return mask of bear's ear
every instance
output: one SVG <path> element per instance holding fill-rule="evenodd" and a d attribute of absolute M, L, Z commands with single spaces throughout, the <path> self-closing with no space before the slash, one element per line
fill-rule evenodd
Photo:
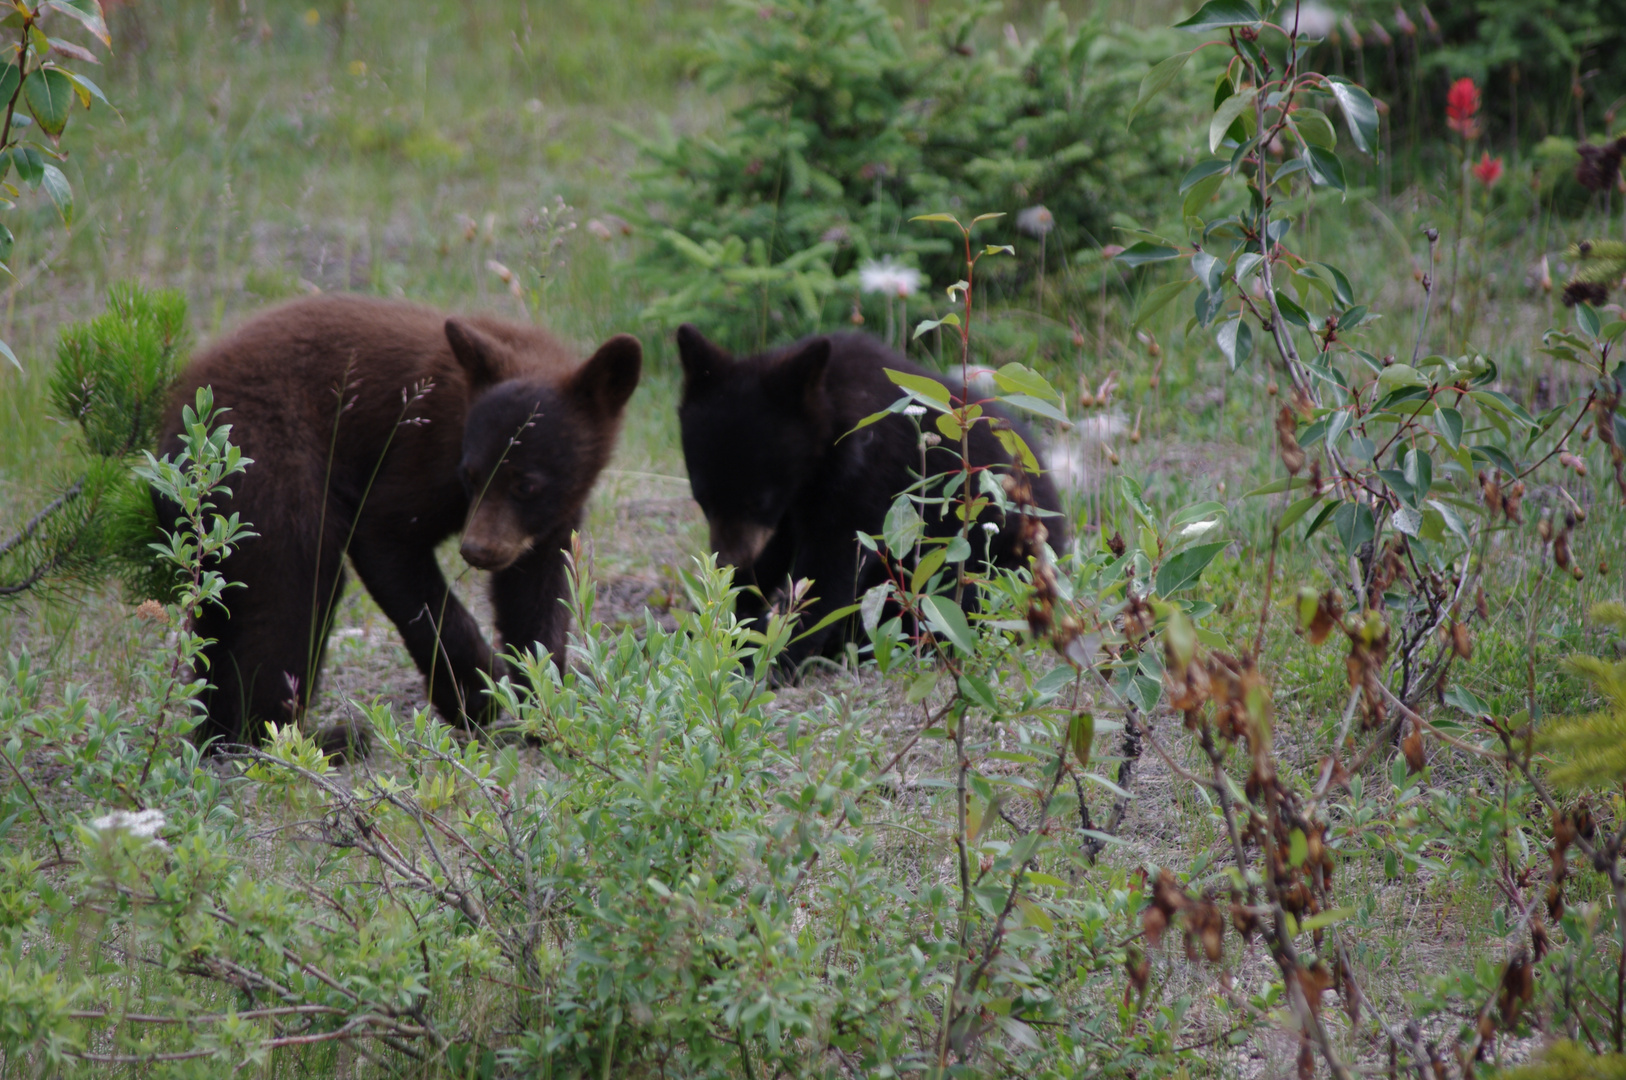
<path fill-rule="evenodd" d="M 765 382 L 769 394 L 783 405 L 794 410 L 804 410 L 821 397 L 824 391 L 824 378 L 831 355 L 831 343 L 827 337 L 817 337 L 808 342 L 798 351 L 779 361 L 766 375 Z"/>
<path fill-rule="evenodd" d="M 472 386 L 490 385 L 501 380 L 509 350 L 504 345 L 461 319 L 450 317 L 445 321 L 444 332 L 455 356 L 468 375 Z"/>
<path fill-rule="evenodd" d="M 686 322 L 677 329 L 676 338 L 684 374 L 683 397 L 687 398 L 693 390 L 718 376 L 732 361 L 728 354 L 705 338 L 695 326 Z"/>
<path fill-rule="evenodd" d="M 641 375 L 642 347 L 638 338 L 627 334 L 620 334 L 608 340 L 571 376 L 569 385 L 572 393 L 606 415 L 619 415 L 638 384 Z"/>

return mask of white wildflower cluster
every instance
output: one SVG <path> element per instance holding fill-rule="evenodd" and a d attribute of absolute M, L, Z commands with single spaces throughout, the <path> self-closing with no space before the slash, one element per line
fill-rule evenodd
<path fill-rule="evenodd" d="M 156 809 L 148 809 L 137 811 L 117 810 L 92 820 L 91 827 L 102 833 L 126 833 L 133 836 L 148 839 L 162 847 L 168 847 L 157 835 L 167 822 L 163 811 Z"/>
<path fill-rule="evenodd" d="M 888 259 L 863 263 L 859 271 L 861 290 L 866 293 L 877 292 L 902 298 L 914 295 L 919 289 L 922 279 L 920 271 Z"/>
<path fill-rule="evenodd" d="M 1022 209 L 1016 216 L 1016 224 L 1019 230 L 1028 236 L 1041 237 L 1054 229 L 1055 220 L 1051 211 L 1041 204 Z"/>

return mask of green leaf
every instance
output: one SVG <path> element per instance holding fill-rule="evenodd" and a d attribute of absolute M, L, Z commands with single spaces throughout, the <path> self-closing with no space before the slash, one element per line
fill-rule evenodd
<path fill-rule="evenodd" d="M 911 577 L 911 591 L 918 594 L 935 573 L 943 566 L 947 553 L 944 547 L 939 546 L 922 556 Z"/>
<path fill-rule="evenodd" d="M 990 712 L 998 712 L 998 704 L 991 688 L 986 681 L 971 675 L 962 675 L 957 684 L 960 691 L 968 700 Z"/>
<path fill-rule="evenodd" d="M 1004 212 L 992 212 L 980 214 L 973 218 L 971 224 L 973 226 L 981 222 L 989 220 L 994 220 L 1006 216 Z"/>
<path fill-rule="evenodd" d="M 1417 496 L 1414 488 L 1410 481 L 1402 472 L 1392 469 L 1378 469 L 1378 476 L 1405 502 L 1415 504 Z M 1408 535 L 1415 535 L 1415 530 Z"/>
<path fill-rule="evenodd" d="M 1258 25 L 1262 20 L 1260 14 L 1247 0 L 1209 0 L 1196 13 L 1185 20 L 1174 24 L 1174 28 L 1182 29 L 1194 33 L 1205 33 L 1212 30 L 1228 27 Z"/>
<path fill-rule="evenodd" d="M 1239 317 L 1221 324 L 1216 333 L 1216 340 L 1222 352 L 1226 357 L 1233 371 L 1239 364 L 1251 356 L 1253 348 L 1252 329 L 1244 317 Z"/>
<path fill-rule="evenodd" d="M 1352 287 L 1346 275 L 1336 267 L 1330 264 L 1322 262 L 1313 264 L 1306 269 L 1313 268 L 1318 274 L 1323 274 L 1330 278 L 1333 285 L 1335 298 L 1340 305 L 1347 308 L 1353 303 L 1353 294 Z M 1345 320 L 1340 320 L 1340 326 L 1345 325 Z"/>
<path fill-rule="evenodd" d="M 1200 212 L 1210 201 L 1223 184 L 1227 174 L 1220 172 L 1211 175 L 1200 181 L 1186 193 L 1182 202 L 1182 217 L 1200 216 Z"/>
<path fill-rule="evenodd" d="M 1339 505 L 1333 515 L 1334 527 L 1343 543 L 1345 554 L 1353 554 L 1360 545 L 1372 539 L 1375 534 L 1375 524 L 1371 510 L 1365 505 L 1345 502 Z"/>
<path fill-rule="evenodd" d="M 1024 468 L 1036 475 L 1043 471 L 1036 456 L 1023 438 L 1014 429 L 1007 427 L 995 428 L 995 436 L 1012 459 L 1021 461 Z M 959 561 L 951 555 L 951 561 Z"/>
<path fill-rule="evenodd" d="M 1430 499 L 1428 505 L 1441 514 L 1446 526 L 1466 545 L 1472 545 L 1472 539 L 1463 521 L 1453 508 L 1441 501 Z"/>
<path fill-rule="evenodd" d="M 1411 448 L 1406 451 L 1403 468 L 1404 475 L 1415 491 L 1417 500 L 1425 499 L 1432 486 L 1433 470 L 1432 459 L 1426 451 L 1416 448 Z"/>
<path fill-rule="evenodd" d="M 1320 501 L 1321 495 L 1311 495 L 1296 501 L 1289 506 L 1282 516 L 1276 527 L 1280 532 L 1284 532 L 1293 525 Z"/>
<path fill-rule="evenodd" d="M 8 226 L 0 223 L 0 264 L 10 257 L 14 246 L 15 238 Z"/>
<path fill-rule="evenodd" d="M 15 354 L 8 344 L 0 339 L 0 355 L 2 355 L 15 367 L 20 371 L 24 370 Z"/>
<path fill-rule="evenodd" d="M 921 674 L 914 679 L 909 688 L 906 695 L 908 704 L 912 705 L 917 704 L 928 697 L 939 681 L 946 676 L 946 672 L 929 671 Z"/>
<path fill-rule="evenodd" d="M 1576 304 L 1574 310 L 1576 321 L 1582 330 L 1590 337 L 1596 339 L 1599 335 L 1601 328 L 1601 322 L 1596 312 L 1591 305 L 1583 301 Z"/>
<path fill-rule="evenodd" d="M 1517 476 L 1519 469 L 1501 448 L 1486 444 L 1480 444 L 1470 448 L 1471 453 L 1506 472 L 1510 476 Z"/>
<path fill-rule="evenodd" d="M 1303 107 L 1290 114 L 1290 120 L 1304 143 L 1317 146 L 1330 151 L 1335 148 L 1337 139 L 1335 130 L 1331 122 L 1325 114 L 1315 108 Z"/>
<path fill-rule="evenodd" d="M 74 98 L 74 83 L 56 68 L 42 68 L 29 74 L 24 83 L 24 93 L 30 112 L 45 133 L 54 138 L 62 133 L 67 123 Z"/>
<path fill-rule="evenodd" d="M 1396 363 L 1382 370 L 1376 382 L 1380 395 L 1386 395 L 1404 387 L 1425 387 L 1429 385 L 1428 379 L 1409 364 Z"/>
<path fill-rule="evenodd" d="M 1347 191 L 1344 169 L 1340 159 L 1330 151 L 1314 145 L 1305 146 L 1304 159 L 1312 182 L 1320 186 L 1329 186 L 1341 192 Z"/>
<path fill-rule="evenodd" d="M 1181 253 L 1175 248 L 1153 244 L 1143 240 L 1137 242 L 1113 257 L 1112 262 L 1132 268 L 1151 263 L 1166 261 L 1180 257 Z"/>
<path fill-rule="evenodd" d="M 1095 733 L 1095 722 L 1093 713 L 1084 711 L 1074 713 L 1069 721 L 1069 743 L 1080 770 L 1088 769 Z"/>
<path fill-rule="evenodd" d="M 62 73 L 73 82 L 78 89 L 81 102 L 88 109 L 91 97 L 108 107 L 112 107 L 105 95 L 96 83 L 79 73 L 63 69 Z"/>
<path fill-rule="evenodd" d="M 1445 703 L 1459 709 L 1472 716 L 1476 717 L 1489 712 L 1487 706 L 1470 691 L 1459 686 L 1454 686 L 1444 692 L 1443 699 Z"/>
<path fill-rule="evenodd" d="M 994 381 L 1001 390 L 1011 393 L 1025 394 L 1060 405 L 1062 401 L 1061 395 L 1052 387 L 1044 377 L 1034 370 L 1020 363 L 1012 362 L 1003 366 L 994 373 Z"/>
<path fill-rule="evenodd" d="M 1318 514 L 1307 529 L 1305 536 L 1306 541 L 1312 538 L 1329 519 L 1333 517 L 1338 508 L 1344 504 L 1337 502 L 1329 502 Z"/>
<path fill-rule="evenodd" d="M 1071 422 L 1065 412 L 1049 402 L 1024 394 L 999 395 L 998 400 L 1003 403 L 1028 411 L 1063 424 Z"/>
<path fill-rule="evenodd" d="M 1375 154 L 1378 144 L 1379 118 L 1373 99 L 1365 89 L 1340 76 L 1332 76 L 1327 79 L 1328 87 L 1342 110 L 1353 141 L 1360 151 Z"/>
<path fill-rule="evenodd" d="M 1307 330 L 1311 328 L 1311 317 L 1294 299 L 1281 289 L 1277 289 L 1275 293 L 1276 301 L 1284 319 Z"/>
<path fill-rule="evenodd" d="M 109 47 L 111 42 L 100 3 L 96 0 L 45 0 L 42 8 L 58 11 L 76 20 L 87 30 Z"/>
<path fill-rule="evenodd" d="M 1444 441 L 1454 450 L 1460 446 L 1464 422 L 1461 414 L 1456 408 L 1442 407 L 1435 414 L 1434 423 L 1437 430 Z"/>
<path fill-rule="evenodd" d="M 1228 174 L 1230 163 L 1224 158 L 1215 158 L 1206 161 L 1200 162 L 1186 173 L 1179 188 L 1179 194 L 1184 195 L 1202 181 L 1210 179 L 1218 175 Z"/>
<path fill-rule="evenodd" d="M 1165 561 L 1156 574 L 1155 589 L 1160 596 L 1168 597 L 1196 583 L 1206 567 L 1227 545 L 1223 542 L 1198 545 L 1180 552 Z"/>
<path fill-rule="evenodd" d="M 20 145 L 13 147 L 8 151 L 21 179 L 32 188 L 37 188 L 43 179 L 44 173 L 44 161 L 38 150 L 33 147 Z"/>
<path fill-rule="evenodd" d="M 862 419 L 851 429 L 840 437 L 842 438 L 886 418 L 890 415 L 894 415 L 897 410 L 890 407 L 867 416 Z"/>
<path fill-rule="evenodd" d="M 792 641 L 798 641 L 822 630 L 828 626 L 859 611 L 862 604 L 854 603 L 835 610 L 829 613 L 821 619 L 812 627 L 793 638 Z"/>
<path fill-rule="evenodd" d="M 949 392 L 944 384 L 933 379 L 887 368 L 883 369 L 890 380 L 922 403 L 930 405 L 946 411 L 952 407 Z"/>
<path fill-rule="evenodd" d="M 1306 933 L 1312 932 L 1342 922 L 1353 916 L 1356 912 L 1355 907 L 1339 907 L 1314 914 L 1304 919 L 1300 926 L 1300 931 Z"/>
<path fill-rule="evenodd" d="M 1302 829 L 1294 828 L 1289 832 L 1289 862 L 1292 867 L 1302 867 L 1308 856 L 1308 849 L 1307 838 Z"/>
<path fill-rule="evenodd" d="M 1152 100 L 1169 86 L 1196 50 L 1192 50 L 1172 56 L 1155 65 L 1142 80 L 1136 100 L 1126 119 L 1126 128 L 1130 125 L 1137 114 Z"/>
<path fill-rule="evenodd" d="M 1177 297 L 1192 283 L 1191 278 L 1162 285 L 1148 293 L 1139 305 L 1131 330 L 1138 329 L 1155 314 L 1166 306 Z"/>
<path fill-rule="evenodd" d="M 1498 390 L 1471 390 L 1469 396 L 1477 402 L 1506 415 L 1528 428 L 1537 428 L 1536 420 L 1521 406 L 1515 402 L 1504 393 Z"/>
<path fill-rule="evenodd" d="M 1216 152 L 1230 127 L 1252 105 L 1257 94 L 1257 88 L 1250 87 L 1242 92 L 1225 99 L 1216 111 L 1209 127 L 1209 140 L 1211 152 Z"/>
<path fill-rule="evenodd" d="M 924 334 L 941 326 L 952 326 L 957 327 L 961 324 L 958 315 L 952 312 L 939 319 L 932 319 L 922 320 L 913 333 L 913 339 L 918 339 Z"/>
<path fill-rule="evenodd" d="M 947 213 L 931 213 L 933 214 L 919 215 L 911 218 L 910 222 L 939 222 L 952 223 L 958 226 L 960 224 L 955 216 Z"/>
<path fill-rule="evenodd" d="M 966 654 L 974 653 L 976 639 L 967 622 L 963 609 L 949 597 L 934 594 L 921 598 L 921 609 L 931 630 L 948 640 Z"/>
<path fill-rule="evenodd" d="M 71 226 L 73 222 L 74 206 L 72 190 L 66 177 L 54 164 L 44 164 L 43 169 L 42 184 L 56 207 L 65 225 Z"/>
<path fill-rule="evenodd" d="M 19 69 L 15 63 L 8 63 L 0 68 L 0 103 L 9 103 L 18 86 L 20 79 Z"/>
<path fill-rule="evenodd" d="M 1142 488 L 1132 477 L 1119 476 L 1119 486 L 1120 493 L 1143 524 L 1155 530 L 1156 520 L 1151 510 L 1142 497 Z"/>
<path fill-rule="evenodd" d="M 1289 476 L 1276 479 L 1246 493 L 1243 498 L 1250 498 L 1284 492 L 1308 486 L 1309 479 Z"/>

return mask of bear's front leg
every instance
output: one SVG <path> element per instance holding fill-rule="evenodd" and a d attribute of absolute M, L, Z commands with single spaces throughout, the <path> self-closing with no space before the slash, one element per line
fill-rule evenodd
<path fill-rule="evenodd" d="M 815 626 L 829 613 L 854 602 L 860 585 L 858 545 L 849 532 L 846 539 L 829 536 L 804 537 L 788 575 L 793 582 L 806 578 L 813 582 L 808 594 L 813 598 L 800 618 L 798 633 L 804 632 L 801 628 Z M 834 654 L 845 639 L 845 621 L 839 621 L 789 644 L 782 656 L 782 663 L 798 670 L 809 658 Z"/>
<path fill-rule="evenodd" d="M 735 616 L 742 622 L 754 622 L 765 616 L 776 593 L 788 585 L 795 551 L 794 530 L 782 524 L 774 533 L 765 547 L 749 567 L 735 567 L 733 585 L 741 590 L 735 601 Z"/>
<path fill-rule="evenodd" d="M 491 722 L 493 709 L 481 674 L 497 675 L 496 659 L 474 618 L 452 593 L 436 560 L 433 548 L 403 547 L 371 533 L 354 539 L 349 552 L 359 577 L 382 610 L 397 626 L 413 659 L 427 680 L 430 699 L 443 716 L 454 722 L 484 724 Z"/>
<path fill-rule="evenodd" d="M 550 654 L 555 664 L 563 671 L 571 615 L 565 602 L 568 586 L 566 545 L 573 527 L 550 540 L 539 540 L 534 549 L 506 568 L 491 574 L 491 595 L 502 645 L 506 649 L 531 650 L 539 646 Z M 517 677 L 521 674 L 509 663 L 510 674 Z"/>

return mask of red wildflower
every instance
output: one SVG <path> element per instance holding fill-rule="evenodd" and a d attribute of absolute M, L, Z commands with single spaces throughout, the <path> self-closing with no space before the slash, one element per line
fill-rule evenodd
<path fill-rule="evenodd" d="M 1503 159 L 1499 156 L 1492 159 L 1488 152 L 1484 152 L 1479 162 L 1472 167 L 1473 175 L 1488 188 L 1498 182 L 1504 172 Z"/>
<path fill-rule="evenodd" d="M 1477 115 L 1481 107 L 1481 95 L 1479 89 L 1471 78 L 1465 77 L 1455 81 L 1448 94 L 1447 105 L 1448 123 L 1451 128 L 1470 140 L 1479 134 Z"/>

